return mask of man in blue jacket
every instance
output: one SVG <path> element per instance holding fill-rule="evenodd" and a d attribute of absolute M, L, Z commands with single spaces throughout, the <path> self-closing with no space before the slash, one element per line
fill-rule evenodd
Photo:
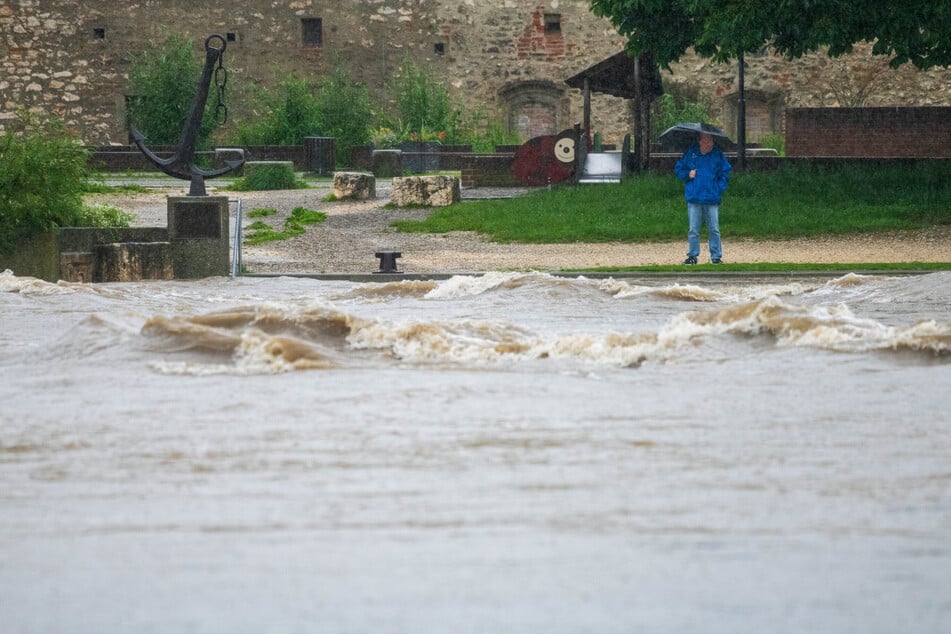
<path fill-rule="evenodd" d="M 700 224 L 705 223 L 707 227 L 711 262 L 715 264 L 722 264 L 722 250 L 720 233 L 718 223 L 718 213 L 722 195 L 727 187 L 732 167 L 720 149 L 715 147 L 713 137 L 706 133 L 700 133 L 698 143 L 688 148 L 676 164 L 674 170 L 677 177 L 685 182 L 685 198 L 687 202 L 689 227 L 687 257 L 683 264 L 695 266 L 700 250 Z"/>

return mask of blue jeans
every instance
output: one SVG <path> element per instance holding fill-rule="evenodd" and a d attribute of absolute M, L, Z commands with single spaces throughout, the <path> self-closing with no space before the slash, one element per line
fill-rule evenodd
<path fill-rule="evenodd" d="M 688 234 L 688 256 L 697 257 L 700 252 L 700 230 L 702 222 L 707 225 L 709 248 L 711 260 L 722 259 L 722 253 L 721 238 L 718 223 L 718 205 L 707 205 L 687 203 L 689 227 Z"/>

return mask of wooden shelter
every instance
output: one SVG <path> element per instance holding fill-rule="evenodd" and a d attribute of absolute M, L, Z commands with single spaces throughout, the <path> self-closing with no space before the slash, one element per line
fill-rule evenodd
<path fill-rule="evenodd" d="M 658 67 L 650 55 L 645 54 L 635 58 L 629 56 L 627 52 L 622 51 L 564 80 L 570 87 L 582 89 L 584 105 L 583 134 L 590 134 L 591 110 L 590 96 L 593 91 L 627 99 L 633 100 L 635 116 L 633 154 L 636 169 L 645 169 L 649 158 L 650 132 L 650 107 L 653 100 L 663 94 L 663 87 Z"/>

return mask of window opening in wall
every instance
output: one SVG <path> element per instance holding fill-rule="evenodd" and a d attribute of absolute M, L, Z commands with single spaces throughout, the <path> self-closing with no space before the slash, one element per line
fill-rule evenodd
<path fill-rule="evenodd" d="M 439 42 L 434 44 L 434 53 L 437 55 L 444 55 L 445 53 L 445 44 L 441 42 Z"/>
<path fill-rule="evenodd" d="M 94 39 L 98 39 L 101 40 L 105 39 L 105 28 L 93 28 L 93 35 Z"/>
<path fill-rule="evenodd" d="M 229 42 L 235 42 L 237 38 L 236 37 L 236 33 L 231 32 L 227 32 L 229 33 L 226 33 L 226 41 Z"/>
<path fill-rule="evenodd" d="M 302 46 L 306 48 L 322 48 L 322 18 L 301 18 L 302 28 Z"/>
<path fill-rule="evenodd" d="M 544 30 L 546 34 L 561 34 L 561 15 L 559 14 L 550 13 L 544 15 Z"/>

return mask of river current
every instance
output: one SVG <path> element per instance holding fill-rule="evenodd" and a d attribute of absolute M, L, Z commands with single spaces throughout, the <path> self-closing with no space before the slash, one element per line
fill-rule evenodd
<path fill-rule="evenodd" d="M 368 283 L 283 277 L 102 284 L 50 283 L 0 272 L 0 622 L 6 632 L 951 632 L 951 273 L 823 278 L 714 277 L 593 279 L 521 273 Z"/>

